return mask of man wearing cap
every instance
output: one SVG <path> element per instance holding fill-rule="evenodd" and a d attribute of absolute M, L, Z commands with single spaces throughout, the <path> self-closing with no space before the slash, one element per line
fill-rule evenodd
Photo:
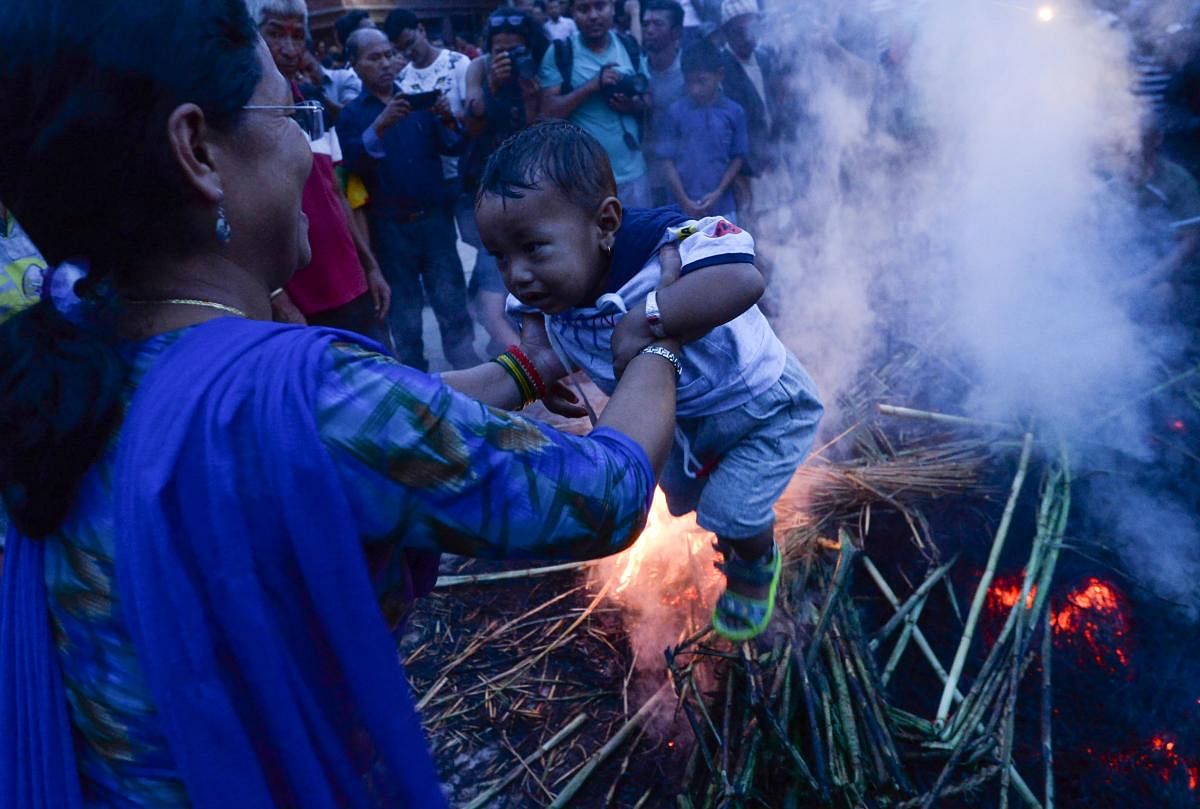
<path fill-rule="evenodd" d="M 722 27 L 726 40 L 723 89 L 727 97 L 741 106 L 746 114 L 750 150 L 747 162 L 747 171 L 752 176 L 759 176 L 771 163 L 770 149 L 776 122 L 776 104 L 772 89 L 776 80 L 776 64 L 770 54 L 758 45 L 758 30 L 760 22 L 760 11 L 756 0 L 724 0 L 721 10 Z"/>

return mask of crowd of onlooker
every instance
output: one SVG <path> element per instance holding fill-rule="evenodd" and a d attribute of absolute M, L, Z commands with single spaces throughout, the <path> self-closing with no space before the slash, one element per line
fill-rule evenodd
<path fill-rule="evenodd" d="M 597 138 L 609 156 L 625 207 L 677 205 L 689 216 L 720 215 L 753 228 L 772 195 L 767 177 L 783 153 L 804 153 L 813 124 L 797 75 L 813 52 L 833 62 L 872 96 L 872 125 L 887 131 L 894 141 L 919 151 L 924 134 L 905 79 L 911 38 L 903 26 L 861 24 L 864 16 L 881 20 L 904 4 L 896 0 L 864 2 L 857 18 L 848 11 L 828 16 L 784 50 L 763 47 L 761 0 L 514 0 L 486 15 L 480 31 L 429 30 L 415 14 L 402 8 L 376 18 L 359 9 L 337 19 L 332 29 L 314 40 L 304 0 L 247 0 L 279 70 L 292 82 L 295 101 L 319 105 L 322 121 L 310 132 L 315 165 L 304 195 L 314 259 L 274 298 L 277 318 L 351 329 L 375 338 L 406 364 L 425 369 L 423 309 L 435 312 L 444 359 L 456 368 L 478 363 L 475 323 L 484 327 L 494 349 L 517 341 L 504 307 L 507 290 L 474 225 L 474 195 L 488 157 L 502 141 L 541 118 L 568 118 Z M 1191 16 L 1171 23 L 1154 4 L 1138 0 L 1095 0 L 1097 15 L 1128 33 L 1135 88 L 1148 110 L 1145 165 L 1137 182 L 1142 206 L 1181 225 L 1166 230 L 1157 276 L 1180 276 L 1200 255 L 1200 196 L 1200 63 Z M 6 271 L 0 277 L 0 315 L 36 295 L 39 259 L 6 215 L 0 241 Z M 460 257 L 459 240 L 475 249 L 469 273 Z M 799 6 L 790 30 L 808 25 Z"/>

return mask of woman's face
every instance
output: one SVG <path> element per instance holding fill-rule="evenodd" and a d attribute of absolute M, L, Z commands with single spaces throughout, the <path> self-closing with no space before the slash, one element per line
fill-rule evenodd
<path fill-rule="evenodd" d="M 225 248 L 231 260 L 265 280 L 271 290 L 280 287 L 298 270 L 311 261 L 307 218 L 301 209 L 302 193 L 312 168 L 312 150 L 307 136 L 286 110 L 243 110 L 239 124 L 229 132 L 214 135 L 221 145 L 222 163 L 217 167 L 220 173 L 226 214 L 232 229 L 232 237 Z M 280 106 L 293 104 L 290 86 L 277 69 L 265 43 L 260 39 L 258 53 L 263 76 L 247 105 Z"/>

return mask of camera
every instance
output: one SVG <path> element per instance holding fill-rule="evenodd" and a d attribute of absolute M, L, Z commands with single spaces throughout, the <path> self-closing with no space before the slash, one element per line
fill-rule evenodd
<path fill-rule="evenodd" d="M 646 94 L 649 89 L 649 79 L 641 73 L 632 73 L 623 76 L 614 84 L 606 88 L 604 92 L 607 97 L 619 94 L 632 97 Z"/>
<path fill-rule="evenodd" d="M 519 80 L 528 81 L 537 77 L 538 65 L 531 51 L 525 46 L 518 46 L 507 52 L 513 64 L 513 74 Z"/>

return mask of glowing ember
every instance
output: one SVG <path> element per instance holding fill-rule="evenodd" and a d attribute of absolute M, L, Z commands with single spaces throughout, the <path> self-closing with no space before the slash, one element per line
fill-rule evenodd
<path fill-rule="evenodd" d="M 1068 593 L 1062 606 L 1052 617 L 1056 646 L 1074 650 L 1078 662 L 1090 661 L 1110 673 L 1129 666 L 1128 642 L 1130 633 L 1129 610 L 1124 596 L 1111 585 L 1094 577 L 1090 577 Z"/>
<path fill-rule="evenodd" d="M 1039 21 L 1046 23 L 1053 21 L 1056 15 L 1055 9 L 1050 6 L 1043 6 L 1037 9 L 1037 17 Z"/>
<path fill-rule="evenodd" d="M 1177 740 L 1169 734 L 1160 733 L 1153 736 L 1146 746 L 1118 753 L 1100 756 L 1110 770 L 1124 781 L 1127 773 L 1139 771 L 1156 776 L 1165 784 L 1169 784 L 1178 779 L 1185 778 L 1189 790 L 1195 792 L 1200 788 L 1200 764 L 1179 753 Z"/>
<path fill-rule="evenodd" d="M 1170 429 L 1176 432 L 1186 432 L 1187 426 L 1184 420 L 1180 419 L 1174 419 L 1169 423 Z"/>

